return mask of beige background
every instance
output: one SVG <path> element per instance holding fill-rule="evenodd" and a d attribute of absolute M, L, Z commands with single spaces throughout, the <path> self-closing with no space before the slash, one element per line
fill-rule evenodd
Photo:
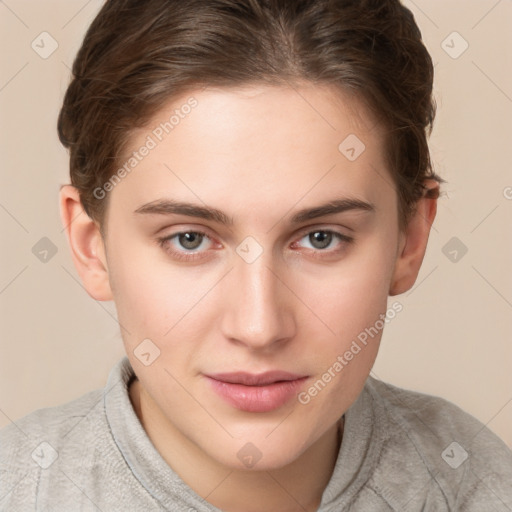
<path fill-rule="evenodd" d="M 512 271 L 512 41 L 512 1 L 492 0 L 409 0 L 404 2 L 413 11 L 436 65 L 436 94 L 439 110 L 431 145 L 435 168 L 447 181 L 421 273 L 413 290 L 397 298 L 405 308 L 387 327 L 373 375 L 400 386 L 442 396 L 479 418 L 512 447 Z M 0 288 L 2 332 L 0 374 L 0 427 L 36 409 L 63 403 L 104 384 L 110 368 L 124 354 L 113 304 L 96 302 L 83 289 L 74 268 L 59 218 L 58 185 L 68 182 L 67 155 L 56 137 L 56 120 L 72 62 L 85 30 L 102 4 L 99 0 L 6 0 L 0 3 L 0 34 L 2 50 L 0 69 L 0 145 L 2 184 L 0 191 L 0 221 L 2 233 Z M 58 50 L 43 60 L 30 45 L 45 30 L 58 42 Z M 57 253 L 43 264 L 31 250 L 45 236 L 56 246 Z M 469 249 L 453 263 L 454 247 L 443 248 L 454 236 Z M 470 46 L 456 59 L 465 42 L 452 32 L 457 31 Z"/>

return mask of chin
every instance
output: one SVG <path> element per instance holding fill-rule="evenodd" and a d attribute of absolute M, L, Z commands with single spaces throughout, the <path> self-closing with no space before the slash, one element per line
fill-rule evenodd
<path fill-rule="evenodd" d="M 234 439 L 227 444 L 218 445 L 222 450 L 218 452 L 212 452 L 208 449 L 210 457 L 232 470 L 255 471 L 263 471 L 276 470 L 284 467 L 292 463 L 299 458 L 308 447 L 304 440 L 285 438 L 276 435 L 273 440 L 268 437 L 268 431 L 258 436 L 256 435 L 242 439 Z"/>

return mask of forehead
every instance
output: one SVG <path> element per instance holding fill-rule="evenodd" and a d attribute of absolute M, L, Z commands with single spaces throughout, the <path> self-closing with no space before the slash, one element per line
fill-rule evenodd
<path fill-rule="evenodd" d="M 206 202 L 215 207 L 230 205 L 234 210 L 262 206 L 276 209 L 305 200 L 325 199 L 330 193 L 356 197 L 373 203 L 386 186 L 394 193 L 385 163 L 382 131 L 360 99 L 330 87 L 307 84 L 298 86 L 247 86 L 236 88 L 211 88 L 191 91 L 165 104 L 145 127 L 134 132 L 121 163 L 126 171 L 125 176 L 112 192 L 111 202 L 133 207 L 132 211 L 144 203 L 167 197 L 187 201 Z"/>

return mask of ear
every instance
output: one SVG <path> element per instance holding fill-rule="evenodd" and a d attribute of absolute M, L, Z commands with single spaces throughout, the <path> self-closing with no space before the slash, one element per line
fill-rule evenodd
<path fill-rule="evenodd" d="M 417 278 L 425 253 L 430 232 L 431 227 L 436 215 L 437 207 L 437 198 L 439 194 L 439 182 L 429 179 L 424 182 L 426 188 L 426 192 L 422 198 L 420 198 L 416 204 L 416 209 L 404 231 L 400 235 L 398 251 L 393 277 L 390 284 L 389 295 L 391 296 L 400 294 L 405 292 L 412 288 Z"/>
<path fill-rule="evenodd" d="M 109 279 L 104 242 L 98 224 L 89 217 L 83 208 L 79 196 L 78 189 L 70 185 L 63 185 L 60 190 L 60 212 L 61 218 L 71 250 L 72 258 L 79 275 L 86 290 L 93 299 L 100 301 L 106 301 L 113 300 Z"/>

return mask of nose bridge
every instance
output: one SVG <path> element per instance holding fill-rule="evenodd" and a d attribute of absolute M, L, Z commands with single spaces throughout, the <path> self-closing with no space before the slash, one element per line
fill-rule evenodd
<path fill-rule="evenodd" d="M 291 335 L 289 314 L 286 310 L 286 299 L 283 294 L 283 285 L 276 276 L 277 272 L 273 267 L 271 254 L 264 251 L 256 260 L 249 262 L 242 257 L 238 258 L 235 264 L 230 291 L 231 298 L 227 301 L 229 309 L 224 311 L 224 333 L 229 338 L 245 344 L 254 348 L 267 346 Z"/>

